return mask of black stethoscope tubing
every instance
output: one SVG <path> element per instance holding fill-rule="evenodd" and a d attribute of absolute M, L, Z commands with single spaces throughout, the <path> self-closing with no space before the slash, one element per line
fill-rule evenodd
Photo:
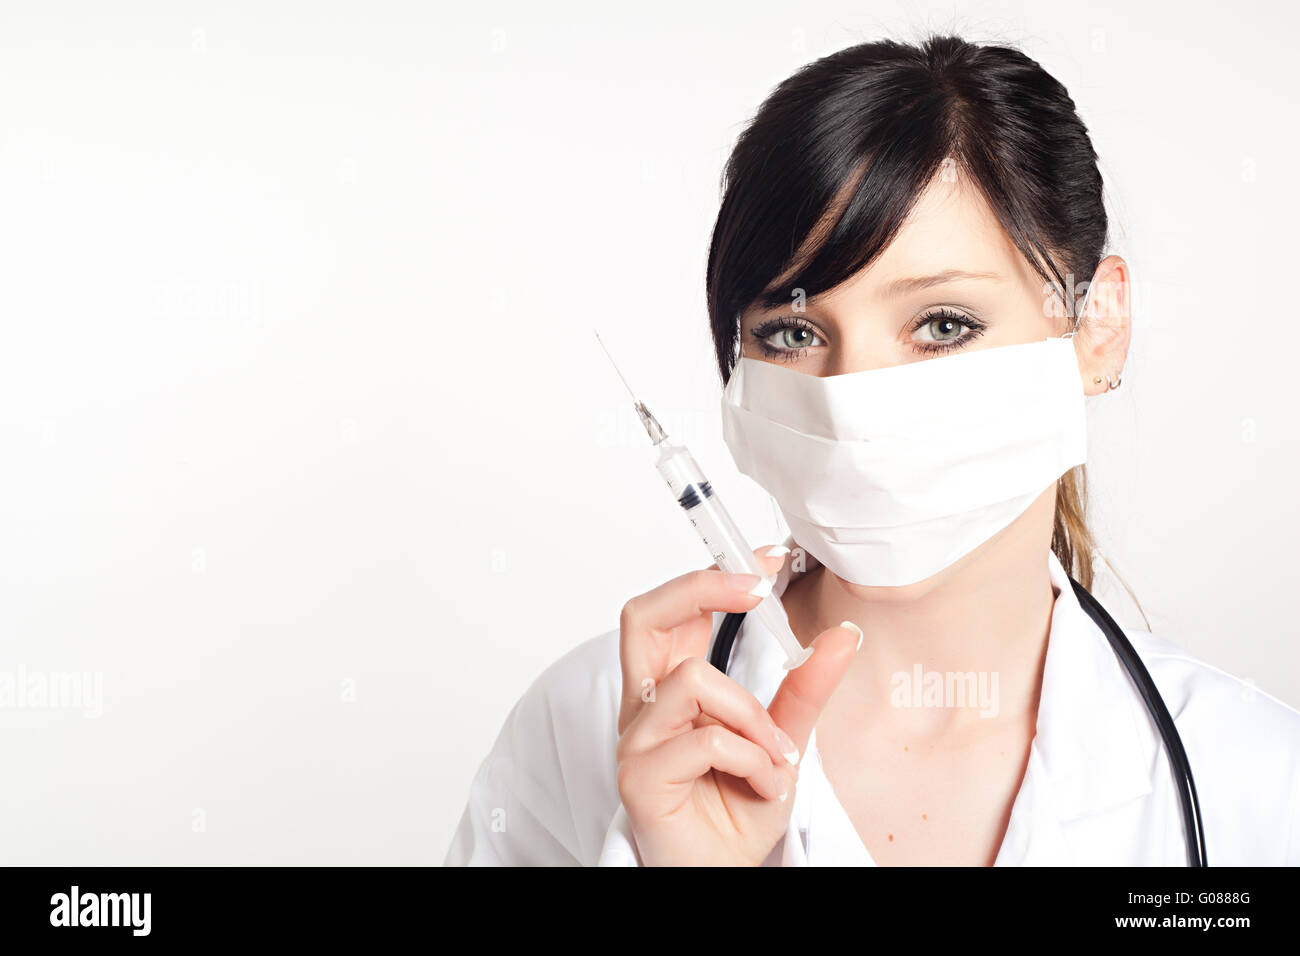
<path fill-rule="evenodd" d="M 1172 767 L 1180 801 L 1189 867 L 1207 867 L 1203 826 L 1198 797 L 1187 755 L 1171 716 L 1149 673 L 1129 641 L 1102 605 L 1073 577 L 1067 575 L 1081 605 L 1100 628 L 1129 675 L 1159 731 Z M 711 648 L 709 659 L 714 666 L 726 674 L 745 611 L 726 614 Z"/>

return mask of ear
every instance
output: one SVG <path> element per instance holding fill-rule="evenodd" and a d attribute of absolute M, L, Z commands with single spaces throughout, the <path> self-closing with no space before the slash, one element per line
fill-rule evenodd
<path fill-rule="evenodd" d="M 1091 294 L 1074 338 L 1086 395 L 1095 395 L 1108 391 L 1107 382 L 1119 379 L 1128 354 L 1131 332 L 1131 286 L 1129 268 L 1122 258 L 1112 255 L 1104 258 L 1094 274 L 1089 290 Z"/>

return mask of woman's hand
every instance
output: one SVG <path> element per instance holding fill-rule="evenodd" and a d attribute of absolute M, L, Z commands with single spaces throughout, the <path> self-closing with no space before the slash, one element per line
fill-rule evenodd
<path fill-rule="evenodd" d="M 623 687 L 619 719 L 618 788 L 645 865 L 761 865 L 787 828 L 798 770 L 796 764 L 820 713 L 847 668 L 859 644 L 860 633 L 842 625 L 826 630 L 813 641 L 814 652 L 805 664 L 789 672 L 766 710 L 748 690 L 705 661 L 715 611 L 746 611 L 756 607 L 764 593 L 758 575 L 732 575 L 714 568 L 686 573 L 626 602 L 620 620 L 620 649 Z M 780 569 L 783 557 L 766 557 L 767 547 L 755 551 L 769 578 Z"/>

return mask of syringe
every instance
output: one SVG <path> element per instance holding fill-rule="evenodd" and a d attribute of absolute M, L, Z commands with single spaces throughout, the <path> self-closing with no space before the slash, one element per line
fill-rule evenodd
<path fill-rule="evenodd" d="M 721 570 L 731 573 L 744 573 L 765 576 L 753 552 L 687 448 L 667 442 L 667 434 L 644 404 L 636 397 L 597 333 L 597 339 L 634 401 L 634 407 L 651 441 L 659 451 L 656 467 Z M 776 594 L 769 592 L 752 611 L 776 638 L 787 657 L 784 667 L 791 670 L 803 663 L 812 655 L 812 648 L 803 647 L 792 632 L 786 613 Z"/>

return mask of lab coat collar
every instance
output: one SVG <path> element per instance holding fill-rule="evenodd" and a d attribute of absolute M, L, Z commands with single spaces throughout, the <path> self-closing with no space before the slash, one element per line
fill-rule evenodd
<path fill-rule="evenodd" d="M 1053 605 L 1036 727 L 1028 761 L 996 865 L 1022 864 L 1070 857 L 1065 831 L 1070 822 L 1103 813 L 1152 792 L 1159 750 L 1155 732 L 1132 683 L 1100 628 L 1082 607 L 1057 556 L 1048 549 L 1048 568 L 1056 599 Z M 757 619 L 747 616 L 728 671 L 767 706 L 785 675 L 783 651 Z M 807 822 L 819 786 L 829 795 L 829 784 L 819 772 L 815 730 L 806 749 L 801 777 L 810 771 L 818 777 L 812 788 L 798 787 L 785 847 L 777 849 L 786 865 L 805 862 Z M 774 582 L 774 593 L 781 596 L 795 572 L 813 570 L 819 562 L 789 538 L 784 543 L 792 552 Z"/>
<path fill-rule="evenodd" d="M 1083 608 L 1058 557 L 1049 549 L 1049 566 L 1054 590 L 1059 592 L 1054 607 L 1034 742 L 1052 783 L 1061 820 L 1071 820 L 1099 813 L 1150 793 L 1158 752 L 1155 732 L 1138 692 L 1100 627 Z"/>

